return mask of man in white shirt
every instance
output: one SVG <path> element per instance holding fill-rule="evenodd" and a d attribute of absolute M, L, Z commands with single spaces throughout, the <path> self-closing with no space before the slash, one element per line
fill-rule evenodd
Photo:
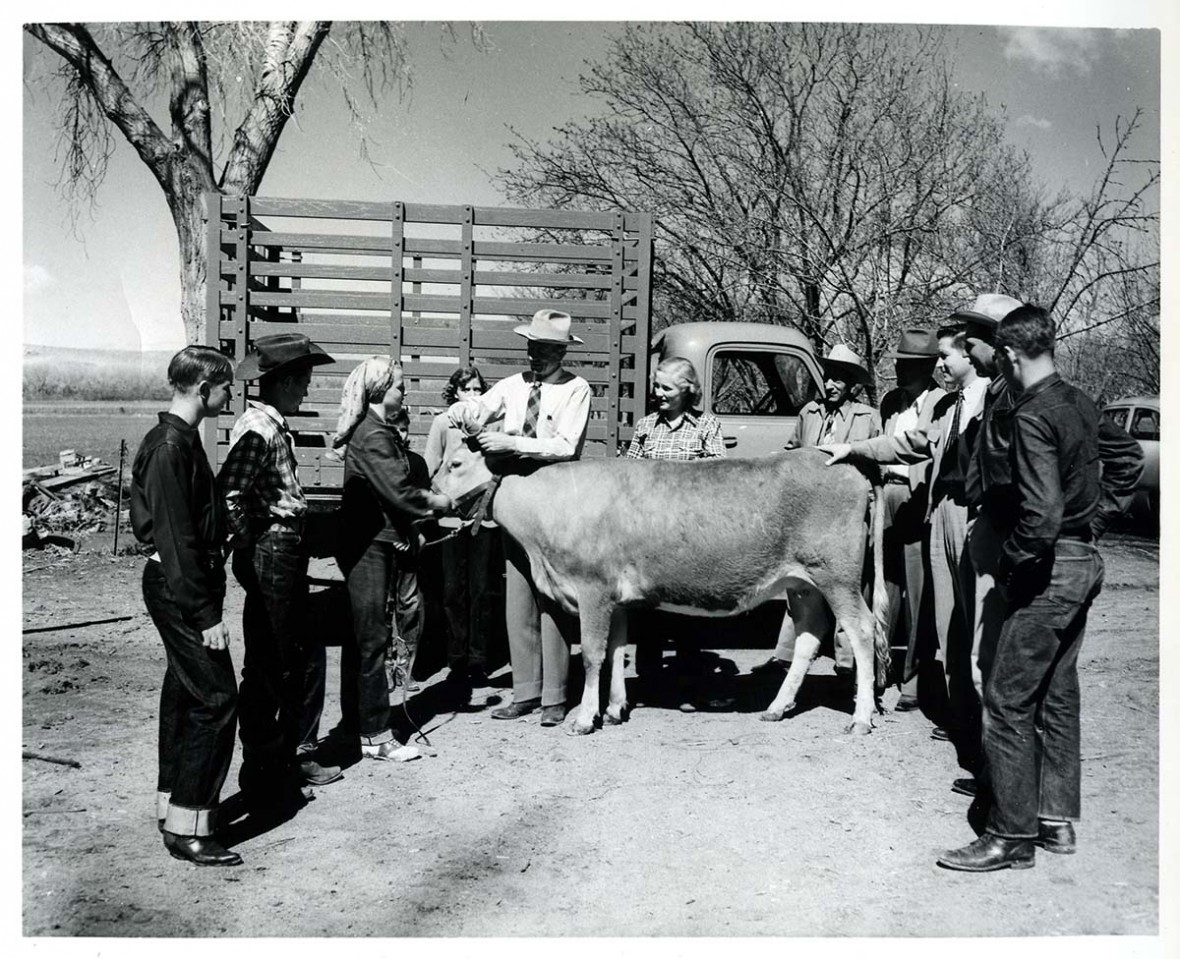
<path fill-rule="evenodd" d="M 561 364 L 569 344 L 584 342 L 570 333 L 570 315 L 548 308 L 535 313 L 530 323 L 513 330 L 527 339 L 530 370 L 498 381 L 479 401 L 479 423 L 502 421 L 497 430 L 485 429 L 475 437 L 494 473 L 528 474 L 549 463 L 580 458 L 589 419 L 591 391 L 586 380 L 565 370 Z M 492 712 L 493 719 L 514 719 L 542 708 L 541 726 L 557 726 L 564 720 L 569 659 L 568 639 L 576 641 L 578 624 L 539 596 L 530 576 L 527 556 L 511 538 L 505 538 L 506 578 L 506 616 L 514 695 L 514 703 Z M 459 426 L 462 413 L 453 421 Z"/>

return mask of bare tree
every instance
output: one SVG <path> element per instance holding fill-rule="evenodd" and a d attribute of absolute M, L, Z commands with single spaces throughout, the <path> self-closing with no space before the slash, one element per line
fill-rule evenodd
<path fill-rule="evenodd" d="M 305 81 L 315 71 L 340 89 L 351 118 L 362 123 L 368 109 L 376 109 L 378 95 L 409 80 L 404 33 L 397 23 L 288 22 L 206 22 L 25 24 L 25 31 L 61 57 L 59 71 L 66 84 L 59 112 L 63 186 L 73 201 L 92 199 L 103 179 L 120 133 L 158 181 L 173 217 L 179 243 L 183 317 L 189 342 L 203 341 L 207 261 L 206 234 L 202 222 L 206 192 L 256 194 Z M 167 124 L 158 123 L 151 111 L 166 102 Z"/>
<path fill-rule="evenodd" d="M 1002 220 L 983 209 L 998 184 L 1010 184 L 1008 217 L 1023 227 L 1037 218 L 1027 159 L 1004 144 L 1002 122 L 982 101 L 956 92 L 947 63 L 944 30 L 844 24 L 690 24 L 628 27 L 604 59 L 581 78 L 582 91 L 603 102 L 602 115 L 557 129 L 555 140 L 543 144 L 518 137 L 513 147 L 517 165 L 500 173 L 500 182 L 511 200 L 544 206 L 643 209 L 655 213 L 658 252 L 654 282 L 658 324 L 691 319 L 743 319 L 795 324 L 820 345 L 847 339 L 874 361 L 900 325 L 939 312 L 974 288 L 994 252 L 971 240 L 979 220 L 996 229 Z M 999 263 L 1013 259 L 1016 244 L 996 236 Z"/>

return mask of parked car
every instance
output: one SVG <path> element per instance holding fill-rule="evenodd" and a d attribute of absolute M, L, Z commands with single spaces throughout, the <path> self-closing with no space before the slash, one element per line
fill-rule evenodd
<path fill-rule="evenodd" d="M 1159 467 L 1160 405 L 1158 395 L 1129 397 L 1110 402 L 1104 407 L 1102 416 L 1125 430 L 1140 443 L 1144 454 L 1144 469 L 1131 510 L 1132 514 L 1159 523 Z"/>

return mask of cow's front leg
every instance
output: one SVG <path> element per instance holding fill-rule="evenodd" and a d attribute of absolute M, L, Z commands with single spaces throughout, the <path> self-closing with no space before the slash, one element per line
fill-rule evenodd
<path fill-rule="evenodd" d="M 608 642 L 613 605 L 604 591 L 578 591 L 578 606 L 580 614 L 580 642 L 585 678 L 582 700 L 575 710 L 570 729 L 575 734 L 588 734 L 593 732 L 598 711 L 600 675 Z"/>
<path fill-rule="evenodd" d="M 625 678 L 625 654 L 628 641 L 628 619 L 626 607 L 616 607 L 611 615 L 607 654 L 610 658 L 611 666 L 610 691 L 609 700 L 603 719 L 605 724 L 618 725 L 624 721 L 627 706 Z"/>
<path fill-rule="evenodd" d="M 806 674 L 820 647 L 820 637 L 826 629 L 828 622 L 823 599 L 817 590 L 811 587 L 802 587 L 797 589 L 788 589 L 789 609 L 780 628 L 780 646 L 787 631 L 793 631 L 795 638 L 790 668 L 782 683 L 778 693 L 770 705 L 760 716 L 761 720 L 770 722 L 782 720 L 787 712 L 794 708 L 797 695 Z"/>

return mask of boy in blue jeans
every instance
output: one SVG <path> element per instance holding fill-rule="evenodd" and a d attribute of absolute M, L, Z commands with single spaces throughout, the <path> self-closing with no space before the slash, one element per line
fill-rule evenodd
<path fill-rule="evenodd" d="M 170 406 L 141 444 L 132 467 L 130 515 L 134 536 L 152 552 L 143 573 L 143 599 L 164 643 L 168 661 L 160 701 L 157 819 L 167 849 L 173 857 L 200 865 L 237 866 L 243 861 L 213 838 L 215 812 L 232 757 L 237 711 L 237 687 L 228 648 L 229 634 L 223 619 L 225 526 L 223 510 L 197 427 L 206 416 L 215 416 L 227 405 L 232 393 L 233 367 L 226 357 L 209 347 L 189 346 L 178 352 L 169 363 L 168 378 L 174 395 Z"/>

